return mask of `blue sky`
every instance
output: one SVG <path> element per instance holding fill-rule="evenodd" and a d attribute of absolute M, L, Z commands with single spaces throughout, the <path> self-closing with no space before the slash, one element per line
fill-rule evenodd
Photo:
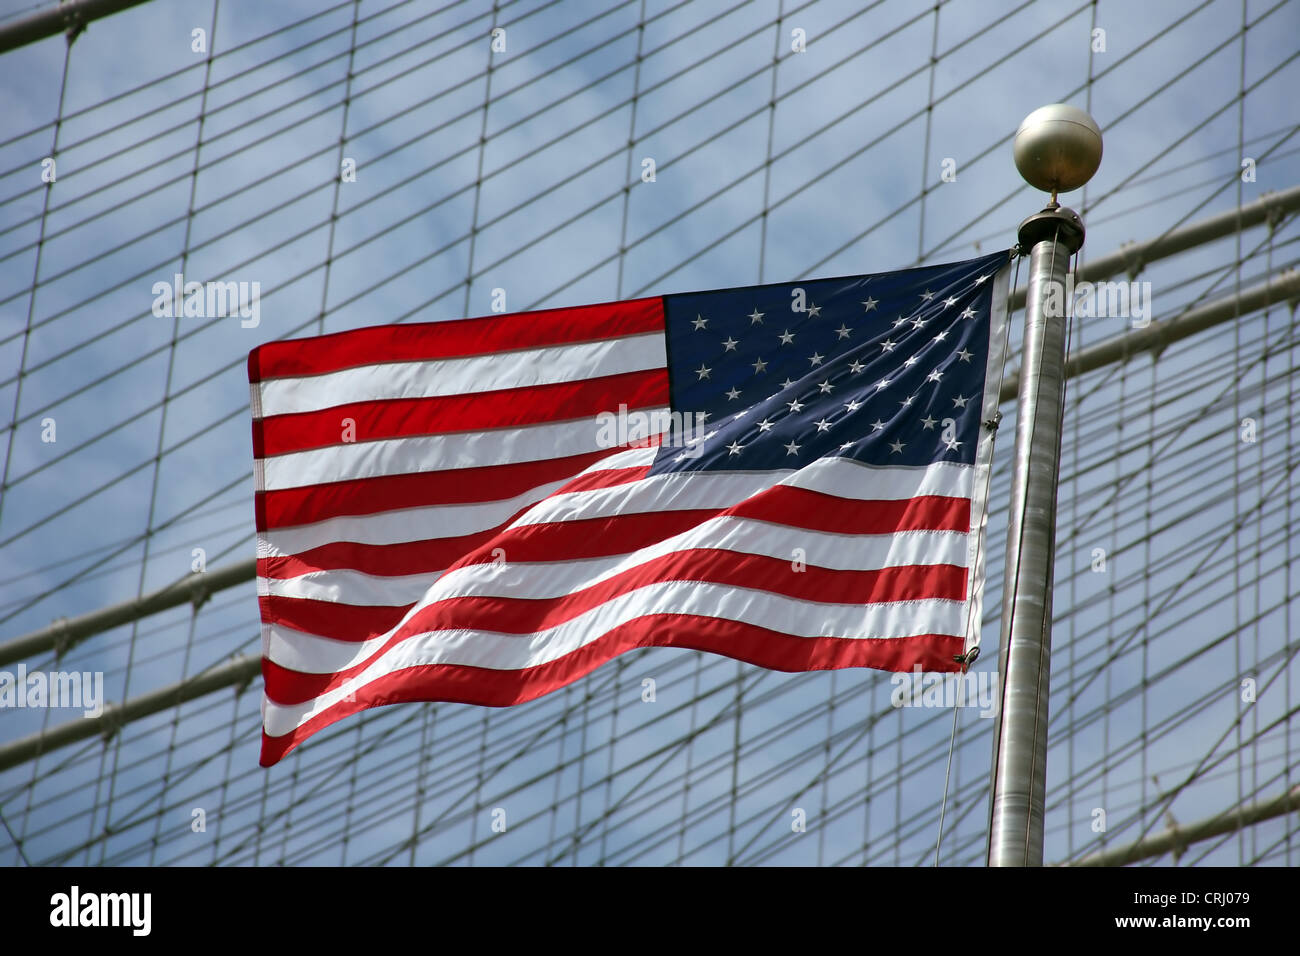
<path fill-rule="evenodd" d="M 269 339 L 397 321 L 435 321 L 487 313 L 497 287 L 512 311 L 654 294 L 868 272 L 974 257 L 1013 244 L 1016 225 L 1043 201 L 1015 174 L 1009 142 L 1021 117 L 1059 99 L 1089 109 L 1105 133 L 1105 160 L 1087 190 L 1064 197 L 1088 222 L 1083 260 L 1300 182 L 1296 3 L 946 2 L 900 2 L 578 2 L 317 4 L 182 0 L 147 4 L 92 24 L 71 48 L 57 150 L 53 149 L 66 44 L 57 37 L 0 56 L 0 406 L 9 412 L 7 485 L 0 511 L 0 640 L 163 586 L 189 571 L 194 547 L 214 566 L 254 554 L 246 352 Z M 878 861 L 916 863 L 934 843 L 951 714 L 889 710 L 886 674 L 764 674 L 722 659 L 662 649 L 630 655 L 566 691 L 511 712 L 407 705 L 342 724 L 269 773 L 256 768 L 259 689 L 216 695 L 133 725 L 110 744 L 75 747 L 0 777 L 0 813 L 30 836 L 28 858 L 126 862 L 376 861 L 420 826 L 414 862 L 438 862 L 483 839 L 473 861 L 722 862 L 752 839 L 785 863 Z M 1232 742 L 1291 710 L 1289 527 L 1290 346 L 1257 363 L 1261 339 L 1284 342 L 1290 313 L 1278 308 L 1073 383 L 1062 469 L 1048 858 L 1095 844 L 1090 811 L 1104 804 L 1115 821 L 1190 770 L 1226 729 Z M 94 637 L 61 666 L 105 672 L 110 700 L 134 696 L 259 646 L 252 584 L 221 593 L 195 617 L 185 607 Z M 1216 243 L 1147 268 L 1159 318 L 1295 262 L 1291 222 Z M 1272 776 L 1291 759 L 1287 722 L 1178 797 L 1173 813 L 1184 822 L 1282 787 Z M 151 286 L 183 269 L 187 277 L 261 283 L 261 325 L 150 316 Z M 963 714 L 949 809 L 951 862 L 979 860 L 991 723 Z M 996 614 L 1005 523 L 999 508 L 990 524 L 988 612 Z M 1282 672 L 1238 730 L 1237 680 Z M 13 711 L 0 717 L 4 742 L 69 715 Z M 1122 333 L 1123 319 L 1077 321 L 1075 348 Z M 1144 746 L 1125 746 L 1198 700 L 1208 704 Z M 486 811 L 501 804 L 521 824 L 492 841 Z M 1262 442 L 1244 446 L 1235 428 L 1253 410 L 1263 423 Z M 819 824 L 795 839 L 787 823 L 796 804 Z M 1006 500 L 1007 427 L 993 499 Z M 986 614 L 984 668 L 992 668 L 997 627 Z M 335 184 L 341 156 L 357 161 L 356 183 Z M 47 199 L 40 160 L 54 154 L 58 178 Z M 1096 546 L 1114 555 L 1107 575 L 1088 570 Z M 1238 178 L 1241 159 L 1264 154 L 1253 183 Z M 213 60 L 191 49 L 194 28 L 208 30 Z M 738 676 L 748 682 L 738 731 L 732 706 Z M 488 56 L 492 26 L 505 28 L 506 51 Z M 214 820 L 202 835 L 189 828 L 195 806 Z M 658 680 L 658 703 L 639 700 L 645 676 Z M 144 821 L 105 839 L 104 821 Z M 57 442 L 41 441 L 44 418 L 56 420 Z M 794 29 L 806 31 L 806 52 L 791 51 Z M 1130 650 L 1088 680 L 1116 647 Z M 0 834 L 0 862 L 19 859 Z M 1238 863 L 1238 843 L 1213 860 Z"/>

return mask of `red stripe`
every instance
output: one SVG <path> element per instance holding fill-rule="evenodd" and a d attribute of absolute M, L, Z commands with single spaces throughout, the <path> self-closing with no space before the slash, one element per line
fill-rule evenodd
<path fill-rule="evenodd" d="M 950 565 L 907 566 L 867 571 L 830 569 L 811 566 L 796 572 L 788 560 L 708 549 L 673 553 L 635 567 L 602 582 L 557 598 L 533 599 L 469 596 L 450 598 L 420 610 L 401 630 L 358 664 L 338 672 L 323 674 L 300 672 L 274 665 L 265 673 L 267 697 L 285 705 L 308 701 L 362 672 L 373 660 L 413 635 L 442 630 L 478 630 L 527 636 L 559 625 L 610 601 L 653 583 L 688 581 L 761 590 L 809 601 L 809 614 L 815 613 L 817 603 L 870 604 L 931 599 L 965 600 L 967 569 Z M 277 620 L 296 630 L 331 637 L 334 626 L 327 602 L 271 597 L 264 606 L 268 621 Z M 380 630 L 366 635 L 368 639 L 384 632 Z"/>
<path fill-rule="evenodd" d="M 372 606 L 350 605 L 305 598 L 289 598 L 272 595 L 260 595 L 259 600 L 263 622 L 276 623 L 317 636 L 348 642 L 360 642 L 383 634 L 395 627 L 412 605 L 395 606 Z"/>
<path fill-rule="evenodd" d="M 721 516 L 741 517 L 796 528 L 847 534 L 888 534 L 906 531 L 969 531 L 969 499 L 928 495 L 900 501 L 851 500 L 785 485 L 775 485 L 729 508 L 677 510 L 586 519 L 574 519 L 508 528 L 475 550 L 467 552 L 453 567 L 496 561 L 495 550 L 500 548 L 510 562 L 566 561 L 630 553 L 686 531 L 711 518 Z"/>
<path fill-rule="evenodd" d="M 493 539 L 529 508 L 525 506 L 492 528 L 462 536 L 422 540 L 384 545 L 372 545 L 349 542 L 335 542 L 299 553 L 258 559 L 258 575 L 271 578 L 288 578 L 315 571 L 349 569 L 380 576 L 398 576 L 423 573 L 438 573 Z M 560 487 L 556 494 L 592 490 L 638 481 L 648 473 L 648 466 L 620 469 L 603 469 L 581 475 Z M 486 553 L 491 560 L 497 560 L 490 548 Z"/>
<path fill-rule="evenodd" d="M 643 514 L 551 524 L 530 525 L 505 533 L 514 516 L 495 528 L 465 536 L 389 545 L 369 545 L 339 541 L 295 555 L 259 559 L 258 572 L 266 577 L 287 578 L 319 570 L 350 569 L 381 576 L 435 573 L 459 564 L 489 563 L 498 559 L 493 550 L 508 545 L 509 561 L 532 562 L 561 559 L 553 547 L 563 542 L 573 550 L 572 558 L 606 557 L 631 552 L 687 530 L 715 515 L 716 511 L 702 510 Z M 574 526 L 571 533 L 552 542 L 545 537 L 547 529 Z"/>
<path fill-rule="evenodd" d="M 617 338 L 664 330 L 664 317 L 661 297 L 432 323 L 377 326 L 310 338 L 266 343 L 251 351 L 247 365 L 250 383 L 270 379 L 322 374 L 359 366 L 493 354 L 497 352 Z"/>
<path fill-rule="evenodd" d="M 568 685 L 628 650 L 651 646 L 686 648 L 716 653 L 764 668 L 792 672 L 862 667 L 904 672 L 919 666 L 923 671 L 954 672 L 961 668 L 951 659 L 964 651 L 964 638 L 944 635 L 883 639 L 849 639 L 826 637 L 797 637 L 739 622 L 688 615 L 655 615 L 625 623 L 562 658 L 522 671 L 501 671 L 456 665 L 430 665 L 408 668 L 376 679 L 357 691 L 355 701 L 344 701 L 334 705 L 282 737 L 263 736 L 261 766 L 272 766 L 307 738 L 343 718 L 367 708 L 405 702 L 438 701 L 502 707 L 527 702 Z M 263 660 L 264 675 L 276 665 Z"/>
<path fill-rule="evenodd" d="M 309 524 L 339 516 L 371 514 L 394 510 L 450 504 L 480 503 L 512 498 L 539 486 L 573 477 L 608 456 L 626 449 L 610 448 L 568 457 L 537 461 L 350 480 L 272 491 L 259 491 L 256 496 L 257 530 L 263 533 L 271 529 Z"/>
<path fill-rule="evenodd" d="M 425 573 L 430 575 L 439 574 L 469 551 L 474 550 L 491 541 L 500 529 L 496 528 L 465 536 L 418 541 L 389 545 L 370 545 L 345 542 L 336 542 L 293 555 L 258 558 L 257 574 L 264 578 L 285 579 L 316 571 L 349 569 L 376 576 L 400 576 Z"/>
<path fill-rule="evenodd" d="M 666 408 L 670 399 L 666 369 L 633 372 L 584 380 L 464 395 L 362 402 L 335 406 L 326 410 L 280 415 L 265 419 L 260 434 L 254 430 L 254 454 L 257 458 L 344 444 L 345 421 L 351 433 L 349 441 L 361 442 L 414 436 L 520 427 L 569 420 L 583 422 L 595 433 L 600 412 L 618 412 L 620 404 L 631 410 Z"/>
<path fill-rule="evenodd" d="M 498 548 L 510 562 L 522 563 L 589 559 L 634 552 L 686 531 L 716 516 L 730 515 L 807 529 L 849 534 L 887 534 L 902 531 L 969 531 L 969 500 L 932 495 L 903 501 L 854 501 L 787 486 L 776 486 L 731 508 L 676 510 L 540 523 L 509 527 L 527 508 L 506 519 L 494 528 L 464 536 L 382 545 L 336 542 L 290 556 L 259 559 L 258 573 L 264 577 L 287 578 L 314 571 L 350 569 L 381 576 L 435 573 L 449 568 L 498 561 Z M 589 490 L 578 485 L 589 480 L 593 489 L 601 477 L 634 479 L 629 476 L 645 469 L 628 469 L 588 474 L 562 490 Z"/>
<path fill-rule="evenodd" d="M 970 528 L 970 501 L 966 497 L 922 496 L 899 500 L 865 500 L 851 499 L 788 485 L 775 485 L 725 510 L 724 514 L 757 519 L 797 526 L 809 530 L 846 534 L 887 534 L 902 531 L 953 531 L 968 532 Z"/>
<path fill-rule="evenodd" d="M 644 479 L 650 472 L 650 465 L 638 465 L 621 468 L 609 468 L 599 469 L 579 475 L 559 488 L 553 495 L 568 494 L 614 487 L 626 484 L 631 484 Z M 655 436 L 656 443 L 659 436 Z"/>

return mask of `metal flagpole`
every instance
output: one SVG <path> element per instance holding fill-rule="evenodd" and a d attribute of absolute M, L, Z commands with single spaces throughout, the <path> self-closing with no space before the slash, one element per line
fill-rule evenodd
<path fill-rule="evenodd" d="M 1019 248 L 1030 257 L 1017 416 L 1000 643 L 1001 704 L 996 720 L 988 856 L 989 866 L 1041 866 L 1043 861 L 1043 808 L 1045 795 L 1050 644 L 1056 507 L 1066 343 L 1066 273 L 1070 256 L 1084 244 L 1084 229 L 1077 213 L 1056 203 L 1057 192 L 1077 189 L 1089 180 L 1100 164 L 1102 149 L 1100 129 L 1086 112 L 1060 103 L 1034 110 L 1022 123 L 1013 144 L 1017 168 L 1028 183 L 1053 195 L 1047 207 L 1020 224 Z"/>

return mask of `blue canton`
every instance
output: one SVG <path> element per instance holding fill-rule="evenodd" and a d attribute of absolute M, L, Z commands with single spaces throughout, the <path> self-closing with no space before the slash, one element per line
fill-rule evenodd
<path fill-rule="evenodd" d="M 964 262 L 890 273 L 664 296 L 671 409 L 695 427 L 664 441 L 650 472 L 798 469 L 822 457 L 841 456 L 876 465 L 924 465 L 940 461 L 973 463 L 979 437 L 989 342 L 993 276 L 1009 259 L 1008 251 Z"/>

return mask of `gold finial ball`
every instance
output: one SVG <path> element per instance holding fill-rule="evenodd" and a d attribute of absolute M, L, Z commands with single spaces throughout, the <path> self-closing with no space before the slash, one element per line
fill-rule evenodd
<path fill-rule="evenodd" d="M 1089 114 L 1075 107 L 1058 103 L 1036 109 L 1023 120 L 1014 138 L 1014 158 L 1018 171 L 1031 186 L 1046 192 L 1067 192 L 1080 188 L 1090 180 L 1099 167 L 1102 156 L 1102 139 L 1100 129 Z"/>

